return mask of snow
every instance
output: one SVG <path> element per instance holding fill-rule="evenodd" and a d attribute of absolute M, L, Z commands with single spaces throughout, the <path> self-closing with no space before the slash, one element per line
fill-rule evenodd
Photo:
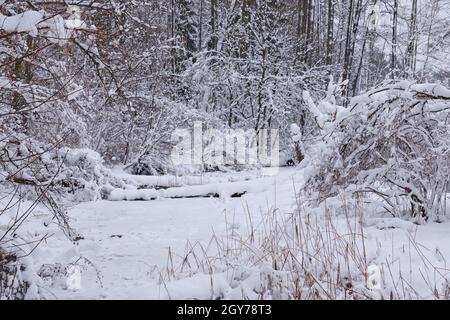
<path fill-rule="evenodd" d="M 441 85 L 431 84 L 414 84 L 416 85 L 411 85 L 411 90 L 420 93 L 425 93 L 430 95 L 439 97 L 450 98 L 450 90 Z"/>
<path fill-rule="evenodd" d="M 4 89 L 9 88 L 10 84 L 9 78 L 8 80 L 6 77 L 0 77 L 0 88 Z"/>
<path fill-rule="evenodd" d="M 7 32 L 26 32 L 33 36 L 37 36 L 37 24 L 41 22 L 43 18 L 43 12 L 33 11 L 30 10 L 23 13 L 12 16 L 5 16 L 0 13 L 0 28 Z"/>
<path fill-rule="evenodd" d="M 434 299 L 433 284 L 437 283 L 436 289 L 440 290 L 448 284 L 449 271 L 446 264 L 450 256 L 450 249 L 441 243 L 448 243 L 450 237 L 448 233 L 450 229 L 450 223 L 446 223 L 427 227 L 416 227 L 409 231 L 402 228 L 389 226 L 385 228 L 371 227 L 364 230 L 367 238 L 365 250 L 371 258 L 371 263 L 368 271 L 376 269 L 381 266 L 387 286 L 392 290 L 402 290 L 393 286 L 391 277 L 396 281 L 402 273 L 405 278 L 405 283 L 411 284 L 417 292 L 417 296 L 411 296 L 416 299 Z M 251 299 L 258 299 L 257 293 L 261 285 L 261 275 L 274 270 L 269 267 L 243 269 L 248 273 L 238 285 L 230 285 L 234 283 L 229 279 L 234 275 L 231 271 L 209 275 L 199 274 L 172 282 L 166 285 L 166 292 L 157 298 L 186 299 L 209 299 L 213 297 L 222 296 L 226 299 L 242 299 L 243 295 Z M 426 273 L 432 274 L 431 278 L 423 278 Z M 416 245 L 412 238 L 421 245 Z M 373 290 L 375 297 L 378 290 Z M 401 280 L 396 284 L 400 286 Z"/>
<path fill-rule="evenodd" d="M 296 124 L 292 124 L 290 128 L 293 141 L 298 143 L 301 142 L 302 137 L 301 130 Z"/>
<path fill-rule="evenodd" d="M 75 165 L 79 163 L 79 162 L 83 162 L 91 165 L 102 164 L 103 160 L 99 153 L 89 149 L 79 149 L 61 148 L 58 152 L 60 157 L 64 158 L 68 163 L 70 165 Z"/>
<path fill-rule="evenodd" d="M 34 234 L 36 238 L 45 233 L 53 234 L 50 240 L 41 244 L 31 255 L 34 270 L 39 270 L 43 264 L 54 265 L 58 263 L 65 267 L 83 257 L 90 263 L 83 263 L 82 282 L 82 289 L 78 291 L 66 290 L 64 281 L 48 283 L 38 279 L 39 287 L 49 299 L 77 298 L 88 299 L 134 298 L 138 299 L 167 297 L 158 283 L 159 273 L 166 263 L 169 248 L 177 253 L 183 253 L 187 239 L 193 243 L 209 241 L 214 229 L 221 235 L 225 232 L 227 219 L 232 221 L 234 214 L 239 216 L 236 220 L 236 227 L 244 228 L 246 217 L 244 206 L 249 205 L 259 212 L 268 208 L 261 208 L 264 199 L 268 200 L 267 205 L 275 204 L 275 190 L 272 186 L 276 185 L 278 178 L 264 178 L 250 186 L 243 182 L 231 183 L 230 193 L 242 187 L 248 188 L 257 193 L 245 195 L 241 198 L 222 199 L 218 198 L 176 199 L 161 199 L 149 202 L 122 202 L 104 201 L 88 202 L 75 206 L 70 210 L 71 224 L 85 238 L 73 245 L 51 221 L 52 215 L 44 209 L 37 210 L 29 220 L 22 232 L 26 234 L 33 234 L 35 230 L 42 229 L 43 220 L 49 227 L 40 234 Z M 16 213 L 11 212 L 8 220 L 6 214 L 0 217 L 0 225 L 7 226 Z M 178 294 L 174 293 L 173 296 L 191 295 L 181 287 Z M 289 174 L 279 177 L 283 179 L 291 176 Z M 293 197 L 293 192 L 289 192 L 285 195 Z M 291 199 L 284 204 L 291 205 Z M 191 186 L 196 188 L 205 186 Z M 216 188 L 222 187 L 219 183 Z"/>
<path fill-rule="evenodd" d="M 142 186 L 174 187 L 179 187 L 189 185 L 200 185 L 214 183 L 232 182 L 245 181 L 253 179 L 257 176 L 256 171 L 252 172 L 232 173 L 222 173 L 219 175 L 213 173 L 198 175 L 186 175 L 180 176 L 174 175 L 152 176 L 136 175 L 132 175 L 125 173 L 119 169 L 114 170 L 114 175 L 129 185 Z"/>
<path fill-rule="evenodd" d="M 48 27 L 47 35 L 50 41 L 57 43 L 60 45 L 64 45 L 71 36 L 73 29 L 87 28 L 87 24 L 76 15 L 71 19 L 64 20 L 62 16 L 56 15 L 43 22 L 44 12 L 30 10 L 19 14 L 11 16 L 5 16 L 0 13 L 0 30 L 3 30 L 7 32 L 26 32 L 35 37 L 38 33 L 37 25 L 42 22 L 44 26 Z"/>
<path fill-rule="evenodd" d="M 87 26 L 85 22 L 79 19 L 69 19 L 65 21 L 65 27 L 68 29 L 75 29 L 86 28 Z"/>
<path fill-rule="evenodd" d="M 144 189 L 138 190 L 130 190 L 116 189 L 112 191 L 108 199 L 114 201 L 133 200 L 153 200 L 157 198 L 189 198 L 207 196 L 212 197 L 217 195 L 222 198 L 230 197 L 236 194 L 249 193 L 256 193 L 265 191 L 267 179 L 259 179 L 259 180 L 247 182 L 221 183 L 193 186 L 173 188 L 170 188 L 166 190 Z"/>
<path fill-rule="evenodd" d="M 64 45 L 67 41 L 67 39 L 69 35 L 66 30 L 65 25 L 64 19 L 59 15 L 56 15 L 47 21 L 47 25 L 49 28 L 48 34 L 50 41 L 54 42 L 60 45 Z"/>
<path fill-rule="evenodd" d="M 48 226 L 42 233 L 54 234 L 50 240 L 44 242 L 30 255 L 29 272 L 40 270 L 43 265 L 54 266 L 58 264 L 64 267 L 75 263 L 82 267 L 82 287 L 78 290 L 68 290 L 64 278 L 49 280 L 36 278 L 36 287 L 28 298 L 36 297 L 38 291 L 49 299 L 209 299 L 219 297 L 225 299 L 257 298 L 263 275 L 274 273 L 270 265 L 264 264 L 251 266 L 243 264 L 235 268 L 210 273 L 194 272 L 161 281 L 162 274 L 168 267 L 177 270 L 183 254 L 190 246 L 209 248 L 212 235 L 221 236 L 233 229 L 233 233 L 246 234 L 250 218 L 254 225 L 264 228 L 262 222 L 266 213 L 274 209 L 281 214 L 291 212 L 296 191 L 305 181 L 305 169 L 285 168 L 274 178 L 259 178 L 255 176 L 253 180 L 231 183 L 190 186 L 154 191 L 156 201 L 101 201 L 82 203 L 70 209 L 71 225 L 84 237 L 79 241 L 71 244 L 51 221 L 51 214 L 43 209 L 37 210 L 22 232 L 31 234 L 38 230 L 37 225 L 45 221 Z M 421 275 L 425 273 L 432 275 L 440 286 L 450 274 L 446 267 L 446 262 L 450 257 L 450 222 L 421 226 L 395 218 L 366 216 L 364 220 L 365 248 L 372 264 L 387 267 L 388 263 L 395 278 L 402 271 L 423 299 L 433 299 L 433 293 Z M 214 191 L 224 188 L 227 194 L 245 188 L 252 191 L 239 198 L 226 199 L 222 198 L 164 199 L 160 197 L 162 191 L 173 196 L 195 194 L 193 190 Z M 149 190 L 126 190 L 116 189 L 110 195 L 119 199 L 135 198 L 141 191 L 146 198 L 152 194 Z M 337 214 L 336 221 L 339 231 L 345 232 L 348 223 L 345 216 Z M 340 198 L 328 201 L 327 206 L 332 212 L 339 212 Z M 0 225 L 7 226 L 6 215 L 1 215 Z M 428 261 L 438 270 L 434 272 Z M 322 216 L 318 207 L 317 218 Z M 169 260 L 169 251 L 174 255 Z"/>
<path fill-rule="evenodd" d="M 0 1 L 0 54 L 2 58 L 0 117 L 0 300 L 5 297 L 4 284 L 19 291 L 24 280 L 30 284 L 26 299 L 87 299 L 140 298 L 161 299 L 294 299 L 300 297 L 344 299 L 357 292 L 359 298 L 450 298 L 450 271 L 446 265 L 450 255 L 449 189 L 450 185 L 450 90 L 441 85 L 448 81 L 449 13 L 450 0 L 428 2 L 399 0 L 400 8 L 390 6 L 388 1 L 373 5 L 339 6 L 334 20 L 320 19 L 321 9 L 309 17 L 317 23 L 317 38 L 298 41 L 289 21 L 295 22 L 300 6 L 248 6 L 249 21 L 245 24 L 233 0 L 218 5 L 214 27 L 184 0 L 172 14 L 175 34 L 167 34 L 166 6 L 151 6 L 135 1 L 112 1 L 100 7 L 82 2 L 51 5 L 44 1 Z M 280 156 L 290 168 L 271 167 L 250 172 L 258 164 L 268 165 L 265 152 L 277 153 L 280 142 Z M 177 166 L 172 149 L 177 131 L 184 131 L 183 142 L 173 151 L 195 152 Z M 277 128 L 270 146 L 262 139 L 239 139 L 239 133 L 263 132 Z M 345 43 L 344 54 L 310 51 L 308 47 L 329 47 L 330 42 Z M 67 283 L 71 267 L 81 268 L 82 287 L 74 287 Z M 327 31 L 332 23 L 349 28 L 337 28 L 330 39 Z M 135 176 L 128 173 L 170 173 L 162 176 Z M 371 286 L 366 276 L 381 276 Z M 20 292 L 8 292 L 9 298 L 22 298 Z M 112 25 L 102 19 L 117 15 Z M 120 163 L 127 167 L 115 170 L 109 167 Z M 176 58 L 163 54 L 176 49 Z M 250 165 L 243 164 L 247 148 Z M 229 171 L 200 174 L 204 170 Z M 256 147 L 263 149 L 256 160 Z M 246 47 L 236 52 L 243 40 Z M 202 161 L 217 163 L 203 166 Z"/>
<path fill-rule="evenodd" d="M 130 202 L 120 204 L 105 201 L 80 205 L 73 209 L 72 213 L 74 226 L 79 230 L 84 230 L 85 239 L 72 249 L 71 245 L 61 239 L 53 239 L 34 254 L 47 258 L 45 262 L 52 263 L 56 260 L 66 264 L 75 260 L 81 255 L 90 260 L 101 273 L 102 287 L 98 281 L 96 272 L 90 269 L 83 271 L 82 287 L 81 291 L 68 291 L 53 285 L 49 288 L 58 298 L 85 299 L 95 298 L 112 299 L 120 298 L 129 299 L 142 299 L 167 297 L 167 293 L 157 284 L 158 274 L 155 270 L 163 267 L 166 262 L 169 248 L 175 252 L 183 252 L 187 238 L 193 242 L 206 240 L 210 237 L 212 228 L 223 232 L 224 215 L 221 209 L 225 205 L 214 199 L 185 199 L 181 200 L 165 200 L 153 202 Z M 188 296 L 192 294 L 201 296 L 205 294 L 203 287 L 198 287 L 197 293 L 188 288 L 195 288 L 196 284 L 186 279 L 186 286 L 169 285 L 174 291 L 170 297 Z"/>
<path fill-rule="evenodd" d="M 325 115 L 318 109 L 313 100 L 309 92 L 304 90 L 303 95 L 303 99 L 307 104 L 309 108 L 309 109 L 313 114 L 317 123 L 320 128 L 323 128 L 327 120 Z"/>

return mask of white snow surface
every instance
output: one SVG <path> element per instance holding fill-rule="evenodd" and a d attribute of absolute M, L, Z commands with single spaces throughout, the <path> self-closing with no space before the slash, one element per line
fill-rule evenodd
<path fill-rule="evenodd" d="M 259 274 L 250 272 L 240 286 L 231 286 L 233 275 L 228 272 L 220 272 L 212 275 L 196 274 L 174 281 L 160 282 L 160 272 L 172 263 L 168 260 L 169 249 L 175 257 L 183 255 L 187 242 L 207 246 L 213 234 L 222 236 L 230 224 L 239 232 L 246 233 L 249 216 L 256 225 L 269 210 L 277 208 L 282 212 L 292 212 L 297 187 L 304 182 L 304 171 L 296 168 L 284 168 L 275 177 L 259 178 L 255 176 L 251 181 L 237 182 L 236 186 L 251 187 L 253 191 L 239 198 L 230 198 L 158 199 L 154 201 L 101 201 L 84 203 L 70 208 L 71 225 L 85 238 L 72 244 L 53 223 L 42 232 L 53 236 L 35 250 L 29 258 L 33 270 L 39 270 L 43 264 L 52 265 L 58 263 L 64 266 L 74 263 L 82 266 L 81 288 L 77 290 L 68 290 L 64 281 L 46 281 L 37 278 L 37 289 L 49 299 L 209 299 L 220 294 L 226 299 L 240 299 L 243 291 L 252 298 L 253 289 L 258 286 Z M 394 265 L 403 266 L 417 291 L 425 299 L 431 299 L 433 295 L 420 273 L 427 272 L 437 279 L 450 276 L 446 264 L 450 257 L 450 222 L 420 226 L 399 219 L 366 217 L 365 221 L 366 249 L 369 256 L 378 261 L 394 261 Z M 36 230 L 42 230 L 42 222 L 51 222 L 51 215 L 43 209 L 37 209 L 24 232 L 37 237 Z M 421 253 L 411 253 L 410 238 L 420 243 Z M 8 224 L 8 215 L 1 215 L 0 224 L 4 229 Z M 431 270 L 424 261 L 431 261 L 438 272 Z M 233 183 L 229 183 L 228 190 L 237 191 Z M 213 189 L 211 185 L 192 187 Z M 27 298 L 36 298 L 32 291 Z M 189 187 L 183 187 L 184 192 L 188 192 Z M 220 189 L 220 182 L 214 188 Z M 331 201 L 329 207 L 334 208 Z"/>

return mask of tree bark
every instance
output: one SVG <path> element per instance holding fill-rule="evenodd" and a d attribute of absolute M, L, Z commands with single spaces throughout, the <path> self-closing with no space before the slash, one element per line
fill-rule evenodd
<path fill-rule="evenodd" d="M 408 41 L 408 47 L 406 55 L 405 64 L 406 69 L 405 76 L 414 77 L 416 66 L 417 42 L 417 9 L 418 5 L 417 0 L 412 0 L 411 18 L 410 25 Z"/>
<path fill-rule="evenodd" d="M 326 64 L 330 66 L 333 62 L 334 36 L 334 0 L 328 0 L 328 16 L 327 37 L 327 51 Z"/>
<path fill-rule="evenodd" d="M 210 23 L 211 33 L 210 48 L 208 49 L 212 50 L 217 51 L 218 38 L 217 33 L 217 0 L 211 0 L 210 4 L 211 6 L 211 12 Z"/>
<path fill-rule="evenodd" d="M 392 77 L 394 80 L 396 76 L 397 62 L 397 37 L 398 17 L 398 0 L 394 0 L 393 15 L 392 36 L 392 42 L 391 63 L 391 71 Z"/>

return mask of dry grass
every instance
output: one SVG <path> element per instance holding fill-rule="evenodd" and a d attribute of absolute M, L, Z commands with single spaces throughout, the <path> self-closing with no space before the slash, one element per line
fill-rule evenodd
<path fill-rule="evenodd" d="M 379 282 L 382 287 L 374 290 L 368 287 L 369 277 L 368 270 L 370 265 L 375 265 L 376 257 L 370 258 L 366 250 L 367 242 L 363 220 L 364 205 L 362 201 L 356 200 L 356 205 L 349 205 L 344 198 L 339 220 L 325 204 L 322 215 L 309 208 L 298 198 L 296 212 L 284 214 L 278 210 L 272 210 L 265 215 L 256 226 L 249 211 L 247 219 L 247 232 L 237 233 L 234 221 L 227 221 L 227 230 L 225 236 L 213 235 L 208 244 L 194 243 L 187 242 L 185 254 L 179 256 L 169 251 L 167 267 L 161 274 L 161 280 L 165 287 L 167 282 L 200 274 L 211 274 L 211 299 L 228 298 L 226 293 L 218 293 L 213 290 L 213 275 L 222 273 L 227 275 L 227 280 L 231 289 L 242 290 L 241 299 L 291 299 L 295 300 L 380 299 L 415 299 L 422 298 L 414 288 L 412 280 L 400 272 L 394 271 L 397 263 L 394 258 L 376 264 L 380 268 L 381 278 Z M 449 287 L 439 289 L 429 276 L 439 271 L 445 277 L 442 270 L 422 258 L 429 273 L 423 275 L 432 296 L 437 299 L 449 298 Z M 252 273 L 258 274 L 259 280 L 256 285 L 252 283 L 252 292 L 242 289 Z M 421 246 L 411 237 L 409 253 L 425 257 L 420 251 Z"/>

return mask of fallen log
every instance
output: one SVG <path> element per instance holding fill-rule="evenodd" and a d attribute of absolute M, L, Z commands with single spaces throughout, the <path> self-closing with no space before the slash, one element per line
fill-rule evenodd
<path fill-rule="evenodd" d="M 231 183 L 221 183 L 193 186 L 178 187 L 163 189 L 132 189 L 134 190 L 116 189 L 112 190 L 106 198 L 111 201 L 149 201 L 163 198 L 172 199 L 210 198 L 239 198 L 248 193 L 264 192 L 267 187 L 267 183 L 262 183 L 263 179 L 259 179 L 252 181 L 247 181 Z"/>

